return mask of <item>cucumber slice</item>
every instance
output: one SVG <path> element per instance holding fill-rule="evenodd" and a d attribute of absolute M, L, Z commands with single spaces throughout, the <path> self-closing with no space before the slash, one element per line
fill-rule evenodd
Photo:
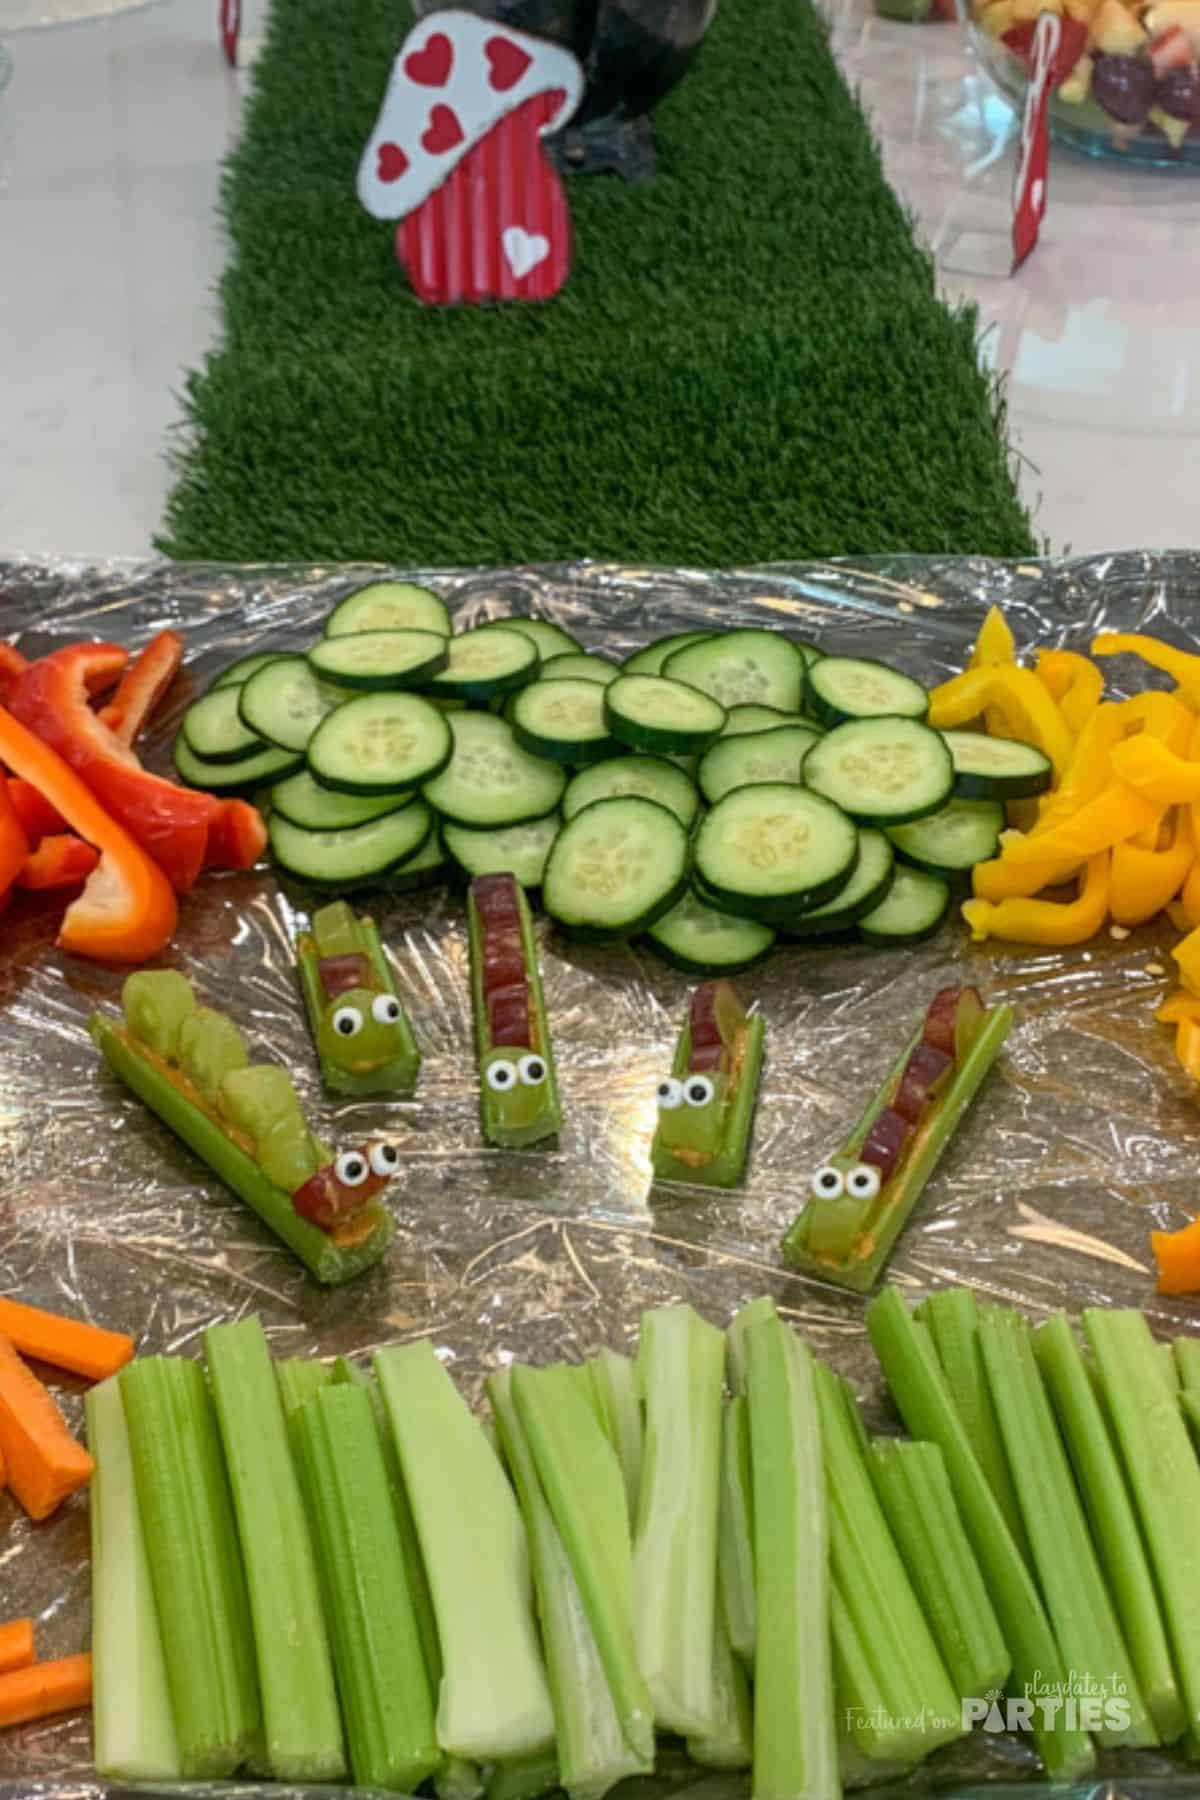
<path fill-rule="evenodd" d="M 891 826 L 907 823 L 940 811 L 950 800 L 955 780 L 951 755 L 940 734 L 915 720 L 893 717 L 848 721 L 826 734 L 806 754 L 802 773 L 805 784 L 862 822 Z"/>
<path fill-rule="evenodd" d="M 544 619 L 527 617 L 490 621 L 476 629 L 481 630 L 515 632 L 532 642 L 543 660 L 549 660 L 557 655 L 583 652 L 583 646 L 564 629 Z"/>
<path fill-rule="evenodd" d="M 823 904 L 848 883 L 858 860 L 858 831 L 853 821 L 833 803 L 800 787 L 775 783 L 740 788 L 720 799 L 701 822 L 696 839 L 696 867 L 707 887 L 725 903 L 745 906 L 750 915 L 762 918 L 768 909 L 783 917 Z"/>
<path fill-rule="evenodd" d="M 823 725 L 834 726 L 847 720 L 891 716 L 924 720 L 928 711 L 928 693 L 918 682 L 872 659 L 825 656 L 807 667 L 805 682 L 805 709 Z"/>
<path fill-rule="evenodd" d="M 337 606 L 324 623 L 324 636 L 333 637 L 385 630 L 422 630 L 448 637 L 453 629 L 447 606 L 436 594 L 418 585 L 404 582 L 374 582 L 352 593 Z"/>
<path fill-rule="evenodd" d="M 810 723 L 800 714 L 788 714 L 772 707 L 751 703 L 745 703 L 729 708 L 721 736 L 728 737 L 757 732 L 792 723 Z M 818 728 L 811 726 L 814 732 Z"/>
<path fill-rule="evenodd" d="M 223 688 L 241 686 L 256 672 L 270 663 L 281 660 L 291 653 L 275 651 L 252 653 L 239 659 L 225 669 L 210 685 L 210 691 Z"/>
<path fill-rule="evenodd" d="M 934 935 L 943 923 L 950 903 L 950 889 L 946 883 L 917 869 L 898 866 L 891 887 L 881 904 L 859 920 L 858 933 L 864 941 L 877 946 L 917 942 Z"/>
<path fill-rule="evenodd" d="M 274 786 L 271 792 L 271 808 L 295 825 L 308 830 L 336 830 L 363 824 L 397 810 L 412 800 L 413 790 L 383 793 L 372 797 L 333 792 L 319 785 L 306 768 Z"/>
<path fill-rule="evenodd" d="M 589 680 L 565 679 L 547 682 L 537 681 L 517 694 L 511 706 L 511 723 L 518 742 L 530 754 L 570 765 L 583 765 L 610 757 L 619 747 L 606 726 L 605 688 Z"/>
<path fill-rule="evenodd" d="M 349 697 L 348 691 L 322 682 L 303 656 L 280 658 L 256 672 L 238 689 L 240 713 L 244 723 L 261 737 L 281 748 L 294 752 L 304 752 L 320 721 Z"/>
<path fill-rule="evenodd" d="M 447 822 L 442 829 L 445 848 L 458 866 L 471 878 L 498 873 L 511 873 L 526 890 L 540 887 L 549 852 L 560 828 L 560 819 L 557 812 L 544 818 L 522 824 L 494 829 L 469 828 Z"/>
<path fill-rule="evenodd" d="M 229 794 L 249 792 L 282 779 L 300 768 L 303 760 L 300 755 L 269 745 L 254 756 L 231 763 L 212 762 L 197 756 L 181 733 L 176 737 L 173 749 L 173 759 L 178 776 L 186 785 L 214 793 Z"/>
<path fill-rule="evenodd" d="M 436 825 L 416 854 L 386 876 L 384 884 L 390 894 L 401 894 L 434 885 L 445 879 L 452 865 L 443 844 L 441 832 Z"/>
<path fill-rule="evenodd" d="M 424 684 L 447 666 L 449 639 L 436 632 L 408 630 L 366 632 L 321 640 L 309 653 L 308 662 L 321 678 L 351 688 L 371 690 L 405 689 Z"/>
<path fill-rule="evenodd" d="M 450 721 L 425 699 L 408 693 L 361 694 L 340 706 L 319 725 L 308 746 L 308 766 L 319 785 L 344 793 L 372 795 L 415 787 L 433 777 L 448 764 L 453 750 Z"/>
<path fill-rule="evenodd" d="M 968 730 L 945 730 L 942 735 L 950 751 L 954 768 L 955 794 L 964 799 L 1012 800 L 1035 797 L 1049 790 L 1053 779 L 1053 769 L 1049 758 L 1033 745 Z"/>
<path fill-rule="evenodd" d="M 262 737 L 245 725 L 239 711 L 239 686 L 211 690 L 187 708 L 181 723 L 181 731 L 189 746 L 197 756 L 219 763 L 233 763 L 257 754 L 267 747 Z"/>
<path fill-rule="evenodd" d="M 632 796 L 594 801 L 563 826 L 551 850 L 543 877 L 543 903 L 548 914 L 571 936 L 593 943 L 629 938 L 647 930 L 675 905 L 687 887 L 690 860 L 689 835 L 674 814 L 650 799 Z"/>
<path fill-rule="evenodd" d="M 792 782 L 801 785 L 801 765 L 808 750 L 820 737 L 818 729 L 801 725 L 780 725 L 767 730 L 721 738 L 701 758 L 696 778 L 705 799 L 712 805 L 734 789 L 765 782 Z"/>
<path fill-rule="evenodd" d="M 449 639 L 447 664 L 430 684 L 432 694 L 482 702 L 513 692 L 535 679 L 539 669 L 539 655 L 536 645 L 523 635 L 491 628 L 484 628 Z"/>
<path fill-rule="evenodd" d="M 415 856 L 433 829 L 433 815 L 423 802 L 415 799 L 402 809 L 375 820 L 340 830 L 309 831 L 274 813 L 268 825 L 271 853 L 280 867 L 297 878 L 318 886 L 342 889 L 370 881 Z"/>
<path fill-rule="evenodd" d="M 678 650 L 668 657 L 662 670 L 665 675 L 701 689 L 726 707 L 745 703 L 765 704 L 793 714 L 801 711 L 805 663 L 798 649 L 778 632 L 758 629 L 738 629 Z"/>
<path fill-rule="evenodd" d="M 667 961 L 686 974 L 732 974 L 751 966 L 771 951 L 777 933 L 766 925 L 733 917 L 708 906 L 693 889 L 688 891 L 667 914 L 651 926 L 647 935 L 652 947 Z"/>
<path fill-rule="evenodd" d="M 543 817 L 557 808 L 566 784 L 566 772 L 557 765 L 529 755 L 517 742 L 510 724 L 491 713 L 463 712 L 444 721 L 453 737 L 453 756 L 440 774 L 424 786 L 424 798 L 445 818 L 470 827 L 497 827 L 517 824 Z"/>
<path fill-rule="evenodd" d="M 954 799 L 939 812 L 917 822 L 889 829 L 889 836 L 901 861 L 952 883 L 970 874 L 976 863 L 991 860 L 998 852 L 1000 835 L 1005 825 L 1004 807 L 1000 801 Z"/>
<path fill-rule="evenodd" d="M 805 664 L 806 670 L 818 661 L 824 658 L 826 654 L 819 646 L 807 640 L 799 639 L 792 639 L 793 646 L 797 650 Z"/>
<path fill-rule="evenodd" d="M 543 681 L 570 679 L 582 679 L 605 685 L 613 681 L 622 672 L 620 666 L 600 655 L 580 652 L 565 652 L 543 661 L 538 678 Z"/>
<path fill-rule="evenodd" d="M 626 658 L 622 664 L 623 672 L 629 674 L 660 674 L 666 658 L 677 650 L 710 638 L 715 634 L 704 631 L 672 634 L 657 640 Z"/>
<path fill-rule="evenodd" d="M 562 807 L 564 819 L 569 820 L 595 800 L 636 795 L 656 801 L 674 813 L 683 825 L 690 829 L 699 810 L 700 802 L 698 791 L 687 773 L 665 758 L 641 755 L 620 755 L 594 765 L 574 776 L 564 793 Z"/>
<path fill-rule="evenodd" d="M 891 889 L 896 871 L 895 851 L 887 835 L 876 828 L 862 826 L 859 831 L 859 860 L 849 881 L 831 900 L 787 923 L 785 935 L 794 938 L 833 936 L 851 929 L 860 919 L 880 906 Z"/>
<path fill-rule="evenodd" d="M 664 676 L 625 674 L 603 691 L 605 713 L 612 736 L 636 749 L 679 754 L 693 754 L 707 748 L 720 734 L 726 719 L 723 706 L 700 690 Z"/>

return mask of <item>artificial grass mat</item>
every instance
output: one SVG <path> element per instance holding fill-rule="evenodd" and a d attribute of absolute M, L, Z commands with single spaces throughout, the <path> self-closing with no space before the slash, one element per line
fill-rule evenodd
<path fill-rule="evenodd" d="M 660 174 L 643 186 L 603 174 L 569 177 L 576 260 L 566 290 L 548 305 L 423 310 L 393 258 L 393 230 L 358 208 L 353 180 L 408 13 L 403 0 L 274 0 L 242 141 L 227 167 L 222 196 L 233 252 L 223 283 L 224 343 L 187 386 L 188 430 L 160 546 L 175 558 L 369 560 L 412 565 L 501 564 L 591 557 L 698 567 L 881 551 L 1029 555 L 1035 542 L 1012 480 L 1001 397 L 977 361 L 974 310 L 951 312 L 937 300 L 932 268 L 883 178 L 872 136 L 837 71 L 810 0 L 723 0 L 698 64 L 656 115 Z"/>

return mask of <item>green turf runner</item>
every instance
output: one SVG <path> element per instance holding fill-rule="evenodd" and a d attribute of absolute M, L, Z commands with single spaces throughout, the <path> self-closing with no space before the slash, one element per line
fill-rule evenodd
<path fill-rule="evenodd" d="M 352 179 L 409 16 L 390 0 L 357 0 L 352 32 L 327 0 L 278 0 L 271 11 L 243 135 L 223 190 L 233 258 L 224 282 L 225 344 L 188 388 L 195 443 L 185 454 L 161 543 L 174 556 L 240 560 L 309 558 L 488 564 L 594 555 L 698 566 L 872 550 L 1029 554 L 1035 547 L 1009 472 L 1002 409 L 976 354 L 977 316 L 939 303 L 932 268 L 882 176 L 876 146 L 830 55 L 826 30 L 810 0 L 768 0 L 720 8 L 696 67 L 655 117 L 661 164 L 656 182 L 633 187 L 603 176 L 570 179 L 576 262 L 563 296 L 547 305 L 432 313 L 418 306 L 394 260 L 393 230 L 356 206 Z"/>

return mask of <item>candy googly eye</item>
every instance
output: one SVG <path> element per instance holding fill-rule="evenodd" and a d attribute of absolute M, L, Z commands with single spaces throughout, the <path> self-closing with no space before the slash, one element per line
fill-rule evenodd
<path fill-rule="evenodd" d="M 547 1072 L 545 1060 L 537 1054 L 528 1054 L 521 1057 L 518 1066 L 519 1078 L 524 1085 L 537 1086 L 545 1081 Z"/>
<path fill-rule="evenodd" d="M 845 1191 L 852 1198 L 859 1200 L 872 1200 L 878 1195 L 881 1185 L 881 1177 L 879 1169 L 871 1164 L 861 1163 L 854 1166 L 845 1176 Z"/>
<path fill-rule="evenodd" d="M 373 1019 L 380 1024 L 389 1025 L 397 1024 L 403 1015 L 400 1001 L 395 996 L 388 994 L 380 994 L 373 1000 L 371 1010 Z"/>
<path fill-rule="evenodd" d="M 825 1165 L 816 1171 L 811 1180 L 811 1190 L 815 1198 L 822 1200 L 834 1200 L 842 1197 L 845 1191 L 845 1180 L 842 1172 L 831 1165 Z"/>
<path fill-rule="evenodd" d="M 347 1187 L 356 1187 L 362 1185 L 367 1179 L 370 1172 L 370 1167 L 367 1157 L 357 1151 L 341 1153 L 336 1159 L 334 1166 L 334 1172 L 338 1182 Z"/>
<path fill-rule="evenodd" d="M 710 1077 L 702 1074 L 689 1077 L 685 1082 L 683 1088 L 684 1099 L 688 1105 L 697 1108 L 705 1106 L 711 1102 L 715 1094 L 715 1087 Z"/>
<path fill-rule="evenodd" d="M 362 1030 L 364 1023 L 363 1015 L 358 1008 L 350 1006 L 338 1007 L 334 1014 L 332 1022 L 334 1032 L 345 1038 L 350 1038 L 356 1035 Z"/>
<path fill-rule="evenodd" d="M 388 1179 L 398 1171 L 400 1160 L 398 1151 L 395 1145 L 387 1142 L 380 1142 L 373 1145 L 369 1153 L 369 1162 L 372 1173 L 378 1177 Z"/>
<path fill-rule="evenodd" d="M 516 1065 L 510 1061 L 501 1059 L 489 1065 L 486 1071 L 486 1082 L 494 1091 L 501 1092 L 511 1091 L 516 1085 L 518 1080 L 518 1071 Z"/>
<path fill-rule="evenodd" d="M 675 1110 L 683 1104 L 683 1084 L 675 1077 L 668 1077 L 659 1082 L 657 1089 L 657 1102 L 660 1110 Z"/>

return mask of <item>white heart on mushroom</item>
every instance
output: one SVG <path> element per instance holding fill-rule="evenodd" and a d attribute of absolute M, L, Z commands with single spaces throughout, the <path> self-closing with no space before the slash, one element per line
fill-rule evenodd
<path fill-rule="evenodd" d="M 516 279 L 521 279 L 540 264 L 549 255 L 551 246 L 547 237 L 541 234 L 529 234 L 521 226 L 510 226 L 502 233 L 502 245 L 505 257 Z"/>

